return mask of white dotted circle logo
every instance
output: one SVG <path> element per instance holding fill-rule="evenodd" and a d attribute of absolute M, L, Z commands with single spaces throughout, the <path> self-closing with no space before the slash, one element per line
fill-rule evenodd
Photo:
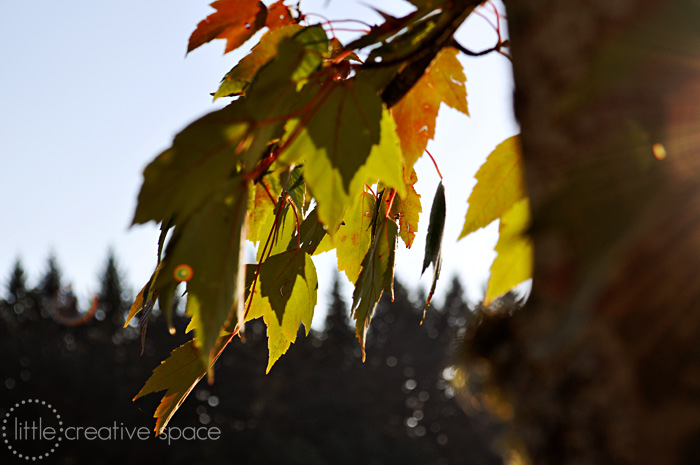
<path fill-rule="evenodd" d="M 50 456 L 59 446 L 63 439 L 63 422 L 60 415 L 52 405 L 38 399 L 29 399 L 17 403 L 7 412 L 2 420 L 2 441 L 10 452 L 16 457 L 23 461 L 32 462 L 40 461 Z"/>

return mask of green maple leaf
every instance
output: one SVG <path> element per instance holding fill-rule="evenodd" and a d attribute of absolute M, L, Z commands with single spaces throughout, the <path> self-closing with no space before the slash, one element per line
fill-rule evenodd
<path fill-rule="evenodd" d="M 191 124 L 176 136 L 171 147 L 159 155 L 144 169 L 144 181 L 139 194 L 133 225 L 153 221 L 166 223 L 174 218 L 176 223 L 184 221 L 196 210 L 237 171 L 243 159 L 254 161 L 260 158 L 265 151 L 269 140 L 279 136 L 282 124 L 258 126 L 252 125 L 243 100 L 239 100 L 220 110 L 210 113 Z"/>
<path fill-rule="evenodd" d="M 259 43 L 252 49 L 250 54 L 245 57 L 227 73 L 214 96 L 214 100 L 223 97 L 243 94 L 250 83 L 261 68 L 276 56 L 280 42 L 284 39 L 292 37 L 300 31 L 302 27 L 298 25 L 288 25 L 267 32 L 262 36 Z"/>
<path fill-rule="evenodd" d="M 476 174 L 477 183 L 468 199 L 469 207 L 460 239 L 473 232 L 488 225 L 508 211 L 516 202 L 526 197 L 524 179 L 519 141 L 518 136 L 513 136 L 497 146 Z"/>
<path fill-rule="evenodd" d="M 395 222 L 389 218 L 383 218 L 371 246 L 362 263 L 362 268 L 353 295 L 352 313 L 356 323 L 356 334 L 361 344 L 363 352 L 363 361 L 365 357 L 364 350 L 366 334 L 374 311 L 383 291 L 389 292 L 393 298 L 393 288 L 395 256 L 398 234 L 398 228 Z"/>
<path fill-rule="evenodd" d="M 204 377 L 208 370 L 208 366 L 202 359 L 193 341 L 189 341 L 171 352 L 170 356 L 154 369 L 152 374 L 139 392 L 134 398 L 134 401 L 148 394 L 167 390 L 155 412 L 156 424 L 155 428 L 156 434 L 162 433 L 172 417 L 198 382 Z M 218 339 L 214 356 L 211 363 L 213 364 L 223 349 L 231 339 L 230 335 Z"/>
<path fill-rule="evenodd" d="M 171 296 L 178 283 L 174 274 L 178 267 L 185 265 L 192 269 L 192 277 L 187 283 L 187 312 L 192 318 L 191 326 L 195 328 L 195 344 L 204 358 L 211 361 L 211 353 L 223 325 L 233 326 L 241 314 L 244 295 L 244 275 L 240 272 L 245 234 L 245 217 L 248 188 L 242 179 L 234 178 L 185 222 L 176 226 L 166 250 L 166 254 L 155 282 L 155 288 L 163 295 Z"/>
<path fill-rule="evenodd" d="M 293 249 L 267 258 L 260 266 L 258 285 L 252 295 L 248 314 L 246 320 L 262 317 L 267 326 L 269 354 L 267 373 L 296 339 L 300 324 L 304 324 L 308 336 L 317 299 L 318 280 L 315 267 L 309 255 L 301 249 Z M 249 269 L 256 265 L 248 265 Z"/>
<path fill-rule="evenodd" d="M 305 161 L 304 176 L 308 186 L 318 203 L 318 216 L 330 231 L 336 231 L 345 213 L 368 180 L 373 184 L 380 179 L 405 194 L 405 186 L 402 175 L 403 159 L 401 155 L 393 123 L 375 90 L 361 80 L 352 80 L 330 83 L 321 98 L 324 104 L 309 114 L 305 114 L 290 122 L 286 129 L 288 137 L 281 160 L 290 163 L 301 160 Z"/>
<path fill-rule="evenodd" d="M 291 38 L 287 37 L 283 38 L 279 42 L 273 59 L 259 69 L 246 92 L 248 98 L 246 100 L 249 112 L 258 122 L 285 121 L 308 104 L 318 92 L 318 85 L 310 84 L 300 93 L 307 78 L 317 71 L 329 49 L 329 43 L 325 32 L 321 26 L 312 26 L 301 30 Z"/>

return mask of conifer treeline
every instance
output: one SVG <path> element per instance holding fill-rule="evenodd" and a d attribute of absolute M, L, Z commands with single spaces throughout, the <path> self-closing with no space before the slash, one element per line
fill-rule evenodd
<path fill-rule="evenodd" d="M 215 385 L 200 383 L 172 420 L 171 426 L 218 427 L 223 433 L 218 441 L 179 441 L 169 445 L 164 441 L 65 441 L 52 459 L 59 463 L 171 463 L 320 465 L 369 464 L 502 464 L 492 446 L 500 425 L 486 413 L 461 409 L 447 376 L 456 345 L 472 313 L 462 299 L 463 289 L 456 278 L 442 308 L 430 310 L 421 326 L 422 309 L 410 302 L 407 291 L 397 282 L 394 303 L 382 299 L 368 336 L 366 362 L 362 364 L 360 350 L 336 279 L 323 331 L 301 337 L 266 376 L 267 355 L 265 325 L 257 320 L 246 327 L 245 342 L 236 339 L 217 362 Z M 176 312 L 177 335 L 170 336 L 161 313 L 153 311 L 142 356 L 137 327 L 122 328 L 132 295 L 127 295 L 115 258 L 111 252 L 102 273 L 98 307 L 94 318 L 79 326 L 67 326 L 56 321 L 56 297 L 62 290 L 61 272 L 55 259 L 50 257 L 47 270 L 35 289 L 28 289 L 22 264 L 17 260 L 10 274 L 4 299 L 0 299 L 0 417 L 16 402 L 32 398 L 48 401 L 60 411 L 67 424 L 100 427 L 116 425 L 153 427 L 152 415 L 161 395 L 151 395 L 134 403 L 130 401 L 151 373 L 173 348 L 187 341 L 185 317 Z M 10 454 L 0 449 L 0 463 Z M 61 322 L 73 317 L 70 307 Z"/>

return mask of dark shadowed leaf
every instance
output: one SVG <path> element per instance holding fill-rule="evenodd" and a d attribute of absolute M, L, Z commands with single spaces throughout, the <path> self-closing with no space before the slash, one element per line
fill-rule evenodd
<path fill-rule="evenodd" d="M 307 85 L 303 91 L 299 91 L 307 78 L 318 70 L 323 61 L 323 56 L 328 53 L 328 41 L 325 31 L 319 26 L 312 26 L 301 30 L 291 38 L 287 37 L 281 39 L 278 43 L 274 58 L 259 70 L 246 91 L 248 108 L 251 115 L 257 120 L 262 122 L 273 120 L 285 121 L 308 104 L 318 91 L 318 87 L 314 85 Z"/>
<path fill-rule="evenodd" d="M 155 428 L 156 434 L 161 434 L 174 414 L 192 390 L 207 372 L 207 366 L 200 356 L 199 352 L 195 346 L 193 341 L 189 341 L 171 352 L 170 356 L 154 369 L 151 376 L 133 400 L 136 400 L 148 394 L 167 390 L 155 412 L 156 424 Z M 228 343 L 232 336 L 224 336 L 218 339 L 215 348 L 215 355 L 210 363 L 214 363 L 223 349 Z"/>
<path fill-rule="evenodd" d="M 398 234 L 398 228 L 395 222 L 389 218 L 382 218 L 374 240 L 362 263 L 362 268 L 353 295 L 353 304 L 352 308 L 353 316 L 356 321 L 356 334 L 361 344 L 364 358 L 365 337 L 373 314 L 380 297 L 385 290 L 393 295 L 393 285 L 395 258 Z"/>
<path fill-rule="evenodd" d="M 192 123 L 175 137 L 172 147 L 162 153 L 146 167 L 133 223 L 138 224 L 153 221 L 166 223 L 173 218 L 177 224 L 184 221 L 195 211 L 236 172 L 241 159 L 256 160 L 261 157 L 270 139 L 275 137 L 282 125 L 270 125 L 253 128 L 242 101 L 236 101 L 225 108 L 211 113 Z"/>
<path fill-rule="evenodd" d="M 192 268 L 193 276 L 187 283 L 187 312 L 192 318 L 191 326 L 195 328 L 195 343 L 204 359 L 211 359 L 211 353 L 222 327 L 226 322 L 231 327 L 241 313 L 244 295 L 244 276 L 240 271 L 242 262 L 241 258 L 245 236 L 245 217 L 248 187 L 242 179 L 235 178 L 219 191 L 185 223 L 177 225 L 166 250 L 166 255 L 162 263 L 163 268 L 156 279 L 155 288 L 162 294 L 171 294 L 177 284 L 174 272 L 179 265 L 187 265 Z"/>
<path fill-rule="evenodd" d="M 228 72 L 214 96 L 215 101 L 219 97 L 238 95 L 242 94 L 260 69 L 264 65 L 274 58 L 277 52 L 279 44 L 283 39 L 292 37 L 303 28 L 297 25 L 289 25 L 275 30 L 269 31 L 263 35 L 259 43 L 252 49 L 250 54 L 245 57 Z"/>
<path fill-rule="evenodd" d="M 429 264 L 433 263 L 433 278 L 431 288 L 426 303 L 424 311 L 428 306 L 434 293 L 439 276 L 441 267 L 442 259 L 441 251 L 446 214 L 446 204 L 444 186 L 442 182 L 440 182 L 436 191 L 431 210 L 430 219 L 426 241 L 426 248 L 421 275 L 426 270 Z"/>

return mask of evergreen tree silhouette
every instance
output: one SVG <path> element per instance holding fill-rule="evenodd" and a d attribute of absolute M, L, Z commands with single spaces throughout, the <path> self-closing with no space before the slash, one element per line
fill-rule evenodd
<path fill-rule="evenodd" d="M 47 262 L 47 270 L 43 276 L 38 287 L 39 293 L 42 299 L 50 299 L 57 294 L 62 285 L 62 273 L 59 268 L 55 254 L 52 252 L 49 256 Z"/>
<path fill-rule="evenodd" d="M 347 357 L 352 357 L 352 353 L 354 348 L 354 330 L 350 325 L 348 308 L 341 294 L 340 281 L 340 275 L 336 271 L 331 294 L 331 301 L 325 321 L 324 329 L 322 334 L 324 354 L 335 362 L 340 358 L 342 362 L 348 363 Z"/>
<path fill-rule="evenodd" d="M 125 291 L 121 274 L 118 268 L 115 256 L 114 251 L 110 248 L 104 270 L 100 278 L 101 286 L 98 296 L 99 300 L 99 309 L 103 312 L 106 317 L 115 327 L 120 328 L 124 322 L 125 313 L 129 308 L 129 303 L 125 298 Z"/>
<path fill-rule="evenodd" d="M 27 293 L 26 279 L 25 272 L 20 259 L 18 258 L 15 263 L 8 283 L 8 294 L 7 299 L 8 303 L 13 304 L 20 302 L 26 297 Z"/>

